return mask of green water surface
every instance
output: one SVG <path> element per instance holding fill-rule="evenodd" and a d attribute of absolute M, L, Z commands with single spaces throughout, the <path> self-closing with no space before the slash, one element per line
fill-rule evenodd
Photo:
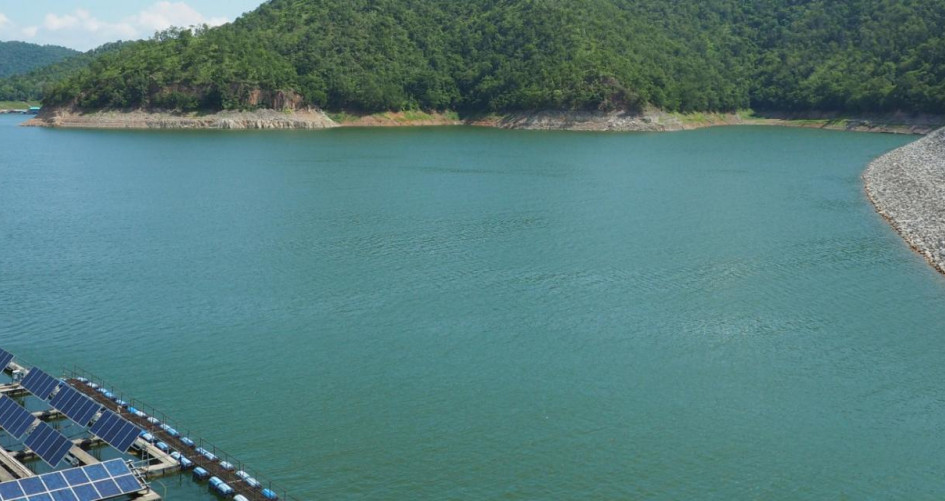
<path fill-rule="evenodd" d="M 112 381 L 121 391 L 157 405 L 183 429 L 207 438 L 285 486 L 299 499 L 942 499 L 945 495 L 945 280 L 906 247 L 866 201 L 859 176 L 870 159 L 914 137 L 777 128 L 735 127 L 662 134 L 557 133 L 463 128 L 281 132 L 157 132 L 46 130 L 15 127 L 20 118 L 0 116 L 0 346 L 52 372 L 78 365 Z M 170 500 L 208 499 L 205 489 L 171 476 L 162 483 Z"/>

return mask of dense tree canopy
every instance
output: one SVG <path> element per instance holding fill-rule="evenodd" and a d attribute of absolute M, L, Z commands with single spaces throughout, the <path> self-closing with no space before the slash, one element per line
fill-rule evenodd
<path fill-rule="evenodd" d="M 742 109 L 945 112 L 945 0 L 670 0 L 284 0 L 272 0 L 228 25 L 211 29 L 173 29 L 98 57 L 86 68 L 51 87 L 44 100 L 49 105 L 74 105 L 85 109 L 130 108 L 182 110 L 312 106 L 333 110 L 373 111 L 411 109 L 478 111 L 506 111 L 528 109 L 635 109 L 649 105 L 672 111 L 714 111 Z"/>
<path fill-rule="evenodd" d="M 35 101 L 43 98 L 45 88 L 51 84 L 60 81 L 86 67 L 99 56 L 128 44 L 128 42 L 117 42 L 104 45 L 85 53 L 72 52 L 71 55 L 62 60 L 30 71 L 26 73 L 0 79 L 0 101 Z"/>
<path fill-rule="evenodd" d="M 0 78 L 26 73 L 34 69 L 40 68 L 60 61 L 79 53 L 76 51 L 65 47 L 49 45 L 40 45 L 22 42 L 10 41 L 12 42 L 0 42 Z"/>

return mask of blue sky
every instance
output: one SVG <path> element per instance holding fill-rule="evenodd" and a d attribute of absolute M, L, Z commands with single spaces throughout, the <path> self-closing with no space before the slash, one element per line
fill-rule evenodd
<path fill-rule="evenodd" d="M 148 38 L 156 31 L 172 26 L 186 26 L 205 23 L 215 25 L 231 21 L 243 13 L 254 9 L 264 1 L 262 0 L 0 0 L 0 41 L 18 40 L 35 43 L 61 45 L 80 50 L 88 50 L 110 41 Z"/>

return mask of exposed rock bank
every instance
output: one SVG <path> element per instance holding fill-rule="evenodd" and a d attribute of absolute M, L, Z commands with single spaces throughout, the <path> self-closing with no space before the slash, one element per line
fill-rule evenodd
<path fill-rule="evenodd" d="M 358 115 L 345 114 L 332 115 L 334 120 L 342 127 L 415 127 L 464 125 L 466 123 L 459 119 L 456 113 L 423 112 L 418 111 L 408 112 L 400 111 Z"/>
<path fill-rule="evenodd" d="M 44 113 L 24 123 L 25 126 L 114 129 L 320 129 L 334 127 L 338 125 L 320 110 L 303 110 L 291 112 L 283 112 L 272 110 L 260 110 L 249 112 L 226 111 L 208 114 L 178 114 L 135 111 L 127 112 L 115 111 L 84 113 L 58 110 Z"/>
<path fill-rule="evenodd" d="M 686 128 L 681 120 L 671 115 L 657 112 L 638 113 L 586 111 L 539 111 L 535 112 L 525 112 L 468 120 L 471 125 L 488 126 L 509 129 L 544 130 L 605 131 L 662 131 L 681 130 Z"/>
<path fill-rule="evenodd" d="M 945 273 L 945 129 L 940 129 L 919 140 L 889 153 L 872 162 L 864 174 L 865 185 L 867 194 L 879 213 L 884 216 L 915 250 L 924 256 L 940 272 Z"/>
<path fill-rule="evenodd" d="M 411 111 L 364 114 L 337 113 L 330 117 L 320 110 L 308 109 L 284 112 L 266 109 L 249 112 L 226 111 L 206 114 L 192 113 L 188 114 L 133 111 L 108 111 L 84 113 L 61 109 L 46 111 L 23 124 L 29 126 L 76 128 L 194 129 L 319 129 L 339 126 L 358 127 L 473 125 L 509 129 L 595 131 L 674 131 L 726 125 L 769 125 L 859 131 L 923 134 L 945 125 L 945 117 L 933 115 L 908 115 L 899 113 L 858 117 L 845 117 L 821 113 L 793 114 L 755 114 L 749 111 L 734 113 L 671 113 L 652 108 L 642 112 L 564 111 L 536 111 L 460 118 L 456 113 Z"/>

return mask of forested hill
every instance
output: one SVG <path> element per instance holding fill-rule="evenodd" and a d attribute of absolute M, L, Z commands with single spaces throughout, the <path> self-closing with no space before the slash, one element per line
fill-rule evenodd
<path fill-rule="evenodd" d="M 45 97 L 46 106 L 76 106 L 83 109 L 119 109 L 210 110 L 242 108 L 315 106 L 330 110 L 372 111 L 414 109 L 490 112 L 542 109 L 635 109 L 651 105 L 668 111 L 719 111 L 746 108 L 782 110 L 945 112 L 945 0 L 617 0 L 272 0 L 230 24 L 215 29 L 172 30 L 100 57 L 88 68 L 52 87 Z"/>
<path fill-rule="evenodd" d="M 74 55 L 79 54 L 79 52 L 65 47 L 49 45 L 40 45 L 13 41 L 11 42 L 0 42 L 0 78 L 26 73 L 34 69 L 43 67 L 60 61 Z"/>
<path fill-rule="evenodd" d="M 111 42 L 84 53 L 73 52 L 68 57 L 57 62 L 34 69 L 26 73 L 0 78 L 0 101 L 31 101 L 40 100 L 43 96 L 43 91 L 48 85 L 61 80 L 89 66 L 93 60 L 105 53 L 118 50 L 119 48 L 134 42 Z"/>

